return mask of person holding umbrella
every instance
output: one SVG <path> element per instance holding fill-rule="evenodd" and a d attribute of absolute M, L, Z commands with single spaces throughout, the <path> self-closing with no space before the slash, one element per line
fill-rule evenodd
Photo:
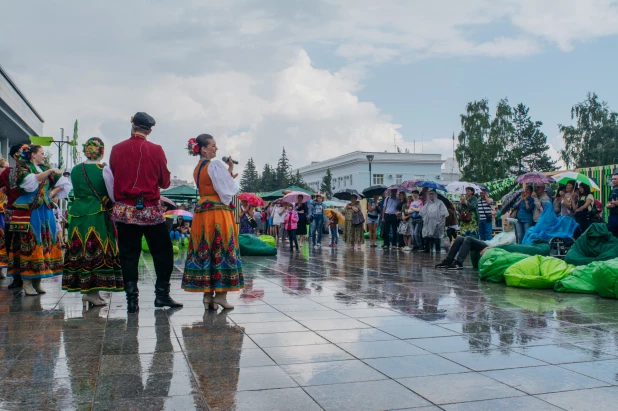
<path fill-rule="evenodd" d="M 390 189 L 390 196 L 384 200 L 384 205 L 382 209 L 382 226 L 383 234 L 382 234 L 384 241 L 383 249 L 387 250 L 390 246 L 392 241 L 396 247 L 397 235 L 397 224 L 398 226 L 397 209 L 398 204 L 397 197 L 397 189 Z"/>
<path fill-rule="evenodd" d="M 364 220 L 358 199 L 359 198 L 357 194 L 352 194 L 350 201 L 344 208 L 345 223 L 344 230 L 344 241 L 354 250 L 356 246 L 359 248 L 364 240 L 363 237 L 363 226 Z"/>
<path fill-rule="evenodd" d="M 321 247 L 321 243 L 323 231 L 324 221 L 324 213 L 325 207 L 323 204 L 323 198 L 321 194 L 316 195 L 316 201 L 313 206 L 312 217 L 312 223 L 311 221 L 312 228 L 311 232 L 312 234 L 311 239 L 313 247 Z M 316 236 L 317 238 L 317 244 L 316 241 Z"/>
<path fill-rule="evenodd" d="M 577 205 L 577 207 L 574 211 L 574 217 L 577 222 L 580 226 L 582 233 L 587 230 L 591 223 L 591 211 L 593 210 L 594 198 L 591 192 L 590 186 L 584 183 L 580 182 L 578 187 L 579 195 Z"/>
<path fill-rule="evenodd" d="M 308 218 L 309 212 L 307 204 L 303 200 L 303 196 L 298 194 L 296 204 L 294 208 L 298 215 L 298 219 L 296 231 L 296 236 L 302 245 L 303 238 L 307 236 L 307 232 Z"/>
<path fill-rule="evenodd" d="M 444 234 L 445 220 L 448 215 L 446 207 L 442 201 L 436 198 L 436 194 L 435 190 L 431 189 L 428 192 L 428 198 L 420 212 L 423 219 L 423 226 L 422 233 L 425 240 L 425 253 L 430 253 L 433 244 L 436 248 L 436 253 L 440 253 L 440 243 L 442 235 Z"/>

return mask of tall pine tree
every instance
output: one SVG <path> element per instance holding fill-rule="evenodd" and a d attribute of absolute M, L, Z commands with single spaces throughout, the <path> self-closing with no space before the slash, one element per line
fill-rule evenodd
<path fill-rule="evenodd" d="M 321 185 L 320 188 L 320 192 L 325 194 L 328 199 L 332 199 L 332 174 L 330 170 L 330 168 L 327 168 L 326 174 L 322 179 Z"/>
<path fill-rule="evenodd" d="M 529 108 L 522 103 L 514 107 L 513 123 L 515 134 L 514 144 L 511 151 L 513 159 L 511 170 L 513 175 L 519 175 L 529 172 L 536 172 L 553 171 L 556 169 L 555 164 L 551 159 L 547 153 L 549 146 L 547 143 L 547 137 L 540 129 L 543 123 L 539 121 L 533 122 L 529 115 Z"/>
<path fill-rule="evenodd" d="M 259 185 L 261 192 L 268 192 L 273 191 L 279 189 L 279 188 L 275 179 L 275 173 L 271 166 L 267 162 L 264 166 Z"/>
<path fill-rule="evenodd" d="M 240 182 L 240 188 L 241 192 L 258 192 L 260 189 L 260 180 L 259 175 L 254 162 L 250 157 L 242 174 Z"/>
<path fill-rule="evenodd" d="M 277 184 L 277 189 L 282 189 L 288 187 L 291 179 L 291 166 L 287 157 L 286 153 L 285 148 L 283 148 L 281 157 L 278 161 L 277 166 L 275 170 L 275 180 Z"/>
<path fill-rule="evenodd" d="M 288 186 L 296 186 L 307 190 L 311 190 L 311 189 L 305 182 L 303 178 L 300 174 L 299 170 L 296 170 L 296 173 L 291 175 Z"/>

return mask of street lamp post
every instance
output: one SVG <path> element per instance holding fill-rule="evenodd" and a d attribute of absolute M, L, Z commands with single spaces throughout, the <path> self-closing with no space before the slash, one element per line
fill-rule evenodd
<path fill-rule="evenodd" d="M 368 154 L 366 157 L 368 161 L 369 165 L 369 176 L 370 180 L 369 185 L 370 187 L 372 184 L 372 162 L 374 158 L 374 155 Z"/>

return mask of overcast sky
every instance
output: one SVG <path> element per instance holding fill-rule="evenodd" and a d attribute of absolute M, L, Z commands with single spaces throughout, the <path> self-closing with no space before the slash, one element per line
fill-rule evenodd
<path fill-rule="evenodd" d="M 618 111 L 618 1 L 603 0 L 467 0 L 439 1 L 297 0 L 56 1 L 0 1 L 0 62 L 45 119 L 44 134 L 58 137 L 60 126 L 71 131 L 74 120 L 79 118 L 81 139 L 98 135 L 111 145 L 129 137 L 129 118 L 137 111 L 146 111 L 158 121 L 151 138 L 165 148 L 172 173 L 189 180 L 196 160 L 184 154 L 186 140 L 203 132 L 216 136 L 221 155 L 231 154 L 243 162 L 252 156 L 260 168 L 266 162 L 275 163 L 284 145 L 294 167 L 356 150 L 392 150 L 394 137 L 400 147 L 421 150 L 451 156 L 451 133 L 458 133 L 466 102 L 487 97 L 493 107 L 501 97 L 528 105 L 534 120 L 541 120 L 554 150 L 562 147 L 557 124 L 570 122 L 570 108 L 592 90 Z"/>

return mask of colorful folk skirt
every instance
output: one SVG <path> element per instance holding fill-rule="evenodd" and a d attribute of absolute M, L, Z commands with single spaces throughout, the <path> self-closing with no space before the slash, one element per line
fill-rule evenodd
<path fill-rule="evenodd" d="M 208 200 L 199 204 L 194 215 L 188 247 L 184 273 L 181 286 L 187 292 L 219 292 L 238 291 L 244 287 L 244 280 L 238 244 L 238 233 L 234 218 L 233 211 L 226 206 L 217 203 L 205 204 Z"/>
<path fill-rule="evenodd" d="M 5 236 L 6 232 L 5 227 L 5 217 L 4 213 L 0 213 L 0 268 L 6 268 L 8 265 L 8 254 L 6 248 L 6 240 Z"/>
<path fill-rule="evenodd" d="M 79 217 L 72 216 L 69 226 L 69 239 L 64 259 L 64 269 L 62 281 L 62 289 L 71 292 L 80 292 L 84 294 L 95 291 L 124 291 L 124 284 L 118 254 L 117 232 L 107 212 L 101 212 L 97 214 Z"/>
<path fill-rule="evenodd" d="M 56 220 L 52 210 L 46 207 L 41 207 L 32 210 L 28 224 L 23 224 L 21 229 L 11 233 L 12 238 L 8 252 L 8 263 L 7 276 L 13 276 L 19 273 L 23 279 L 34 279 L 50 277 L 62 274 L 63 266 L 62 250 L 57 243 Z"/>

